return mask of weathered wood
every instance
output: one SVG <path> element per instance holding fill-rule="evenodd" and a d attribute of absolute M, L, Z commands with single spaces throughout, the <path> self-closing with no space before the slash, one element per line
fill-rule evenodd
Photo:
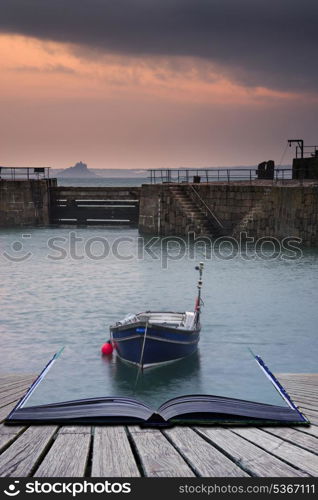
<path fill-rule="evenodd" d="M 137 450 L 145 475 L 152 477 L 192 477 L 195 475 L 180 455 L 159 430 L 153 430 L 150 432 L 146 429 L 142 432 L 134 432 L 133 428 L 129 430 L 129 431 Z"/>
<path fill-rule="evenodd" d="M 127 435 L 124 427 L 97 426 L 93 431 L 94 437 L 92 442 L 90 426 L 67 426 L 61 427 L 54 442 L 57 426 L 35 426 L 29 427 L 0 425 L 0 476 L 25 476 L 32 475 L 52 477 L 60 475 L 78 477 L 90 472 L 88 465 L 90 450 L 92 443 L 92 468 L 91 473 L 94 477 L 103 476 L 131 477 L 140 475 L 140 471 L 149 476 L 192 477 L 196 475 L 206 476 L 229 475 L 243 475 L 296 477 L 309 475 L 318 476 L 317 452 L 318 432 L 318 374 L 294 374 L 277 376 L 302 412 L 310 419 L 313 425 L 306 427 L 266 427 L 262 429 L 233 427 L 229 429 L 218 427 L 199 427 L 195 429 L 180 427 L 164 430 L 130 427 Z M 0 375 L 0 422 L 7 416 L 35 378 L 33 374 L 25 378 L 22 374 L 12 376 Z"/>
<path fill-rule="evenodd" d="M 195 471 L 197 475 L 207 477 L 211 476 L 214 477 L 240 477 L 249 476 L 246 472 L 217 449 L 213 447 L 195 432 L 191 428 L 185 427 L 176 427 L 172 429 L 164 431 L 164 433 L 169 439 L 173 445 L 192 467 Z"/>
<path fill-rule="evenodd" d="M 250 428 L 238 428 L 233 430 L 233 432 L 264 449 L 264 450 L 285 461 L 292 466 L 301 470 L 311 475 L 316 476 L 318 475 L 318 456 L 308 451 L 298 447 L 275 436 L 265 432 L 260 429 Z"/>
<path fill-rule="evenodd" d="M 304 448 L 318 455 L 318 439 L 300 432 L 296 429 L 291 428 L 287 427 L 267 427 L 262 429 L 263 430 L 280 438 L 290 442 L 296 445 Z"/>
<path fill-rule="evenodd" d="M 313 409 L 316 411 L 318 411 L 318 402 L 313 401 L 312 398 L 302 397 L 298 397 L 297 400 L 297 406 L 301 406 L 305 408 L 312 409 Z"/>
<path fill-rule="evenodd" d="M 3 374 L 1 375 L 0 376 L 0 386 L 5 385 L 7 382 L 12 383 L 18 382 L 20 381 L 24 381 L 28 379 L 34 379 L 36 375 L 32 374 Z"/>
<path fill-rule="evenodd" d="M 140 474 L 130 445 L 127 434 L 123 426 L 115 426 L 111 427 L 101 426 L 97 426 L 95 429 L 93 445 L 92 477 L 138 477 Z"/>
<path fill-rule="evenodd" d="M 44 454 L 56 431 L 57 427 L 55 426 L 32 426 L 27 429 L 10 447 L 6 449 L 0 457 L 0 477 L 20 477 L 29 476 L 32 472 L 40 459 Z"/>
<path fill-rule="evenodd" d="M 80 427 L 78 434 L 75 430 L 73 426 L 68 433 L 67 428 L 60 432 L 58 434 L 52 446 L 44 458 L 34 475 L 36 477 L 79 477 L 84 476 L 89 454 L 91 435 L 88 431 L 89 427 L 87 428 Z"/>
<path fill-rule="evenodd" d="M 304 413 L 309 414 L 307 415 L 313 416 L 318 418 L 318 412 L 311 408 L 307 408 L 309 409 L 304 410 L 306 409 L 303 409 Z"/>
<path fill-rule="evenodd" d="M 0 394 L 1 396 L 7 392 L 14 389 L 19 390 L 23 390 L 24 388 L 25 392 L 26 392 L 29 386 L 31 385 L 32 381 L 27 379 L 26 380 L 22 380 L 18 382 L 12 383 L 8 383 L 4 385 L 1 385 L 0 383 Z"/>
<path fill-rule="evenodd" d="M 317 386 L 312 384 L 311 385 L 307 385 L 305 381 L 297 383 L 298 382 L 289 382 L 283 381 L 282 384 L 287 390 L 294 393 L 297 392 L 301 394 L 304 393 L 309 393 L 314 395 L 317 396 Z"/>
<path fill-rule="evenodd" d="M 318 425 L 318 418 L 317 414 L 313 412 L 310 410 L 301 409 L 302 413 L 305 415 L 312 425 Z"/>
<path fill-rule="evenodd" d="M 4 421 L 5 419 L 14 408 L 16 406 L 17 402 L 18 401 L 15 401 L 11 403 L 4 406 L 0 408 L 0 423 Z"/>
<path fill-rule="evenodd" d="M 0 452 L 15 440 L 26 428 L 27 427 L 17 426 L 6 426 L 2 424 L 0 424 Z"/>
<path fill-rule="evenodd" d="M 85 425 L 75 425 L 73 426 L 64 426 L 59 429 L 59 435 L 64 434 L 73 434 L 71 433 L 78 434 L 87 434 L 92 435 L 92 430 L 91 426 Z"/>
<path fill-rule="evenodd" d="M 25 387 L 11 389 L 0 393 L 0 405 L 1 407 L 2 403 L 6 401 L 9 397 L 16 399 L 16 397 L 20 398 L 25 394 L 27 387 L 28 386 L 23 386 Z"/>
<path fill-rule="evenodd" d="M 304 427 L 295 427 L 296 430 L 303 433 L 308 434 L 313 436 L 318 437 L 318 426 L 312 425 Z"/>
<path fill-rule="evenodd" d="M 26 391 L 20 391 L 20 392 L 13 394 L 8 395 L 0 400 L 0 407 L 3 407 L 9 404 L 14 402 L 16 403 L 21 399 L 25 392 Z"/>
<path fill-rule="evenodd" d="M 300 399 L 304 397 L 311 400 L 311 401 L 316 402 L 318 401 L 318 394 L 310 390 L 307 391 L 299 389 L 297 391 L 296 387 L 292 392 L 289 388 L 286 388 L 288 393 L 291 393 L 291 391 L 293 395 L 292 399 L 296 400 Z"/>
<path fill-rule="evenodd" d="M 298 470 L 266 452 L 238 435 L 234 434 L 231 430 L 219 427 L 212 428 L 198 427 L 197 431 L 220 449 L 227 453 L 237 464 L 250 474 L 254 476 L 267 477 L 290 477 L 307 476 L 309 475 Z"/>

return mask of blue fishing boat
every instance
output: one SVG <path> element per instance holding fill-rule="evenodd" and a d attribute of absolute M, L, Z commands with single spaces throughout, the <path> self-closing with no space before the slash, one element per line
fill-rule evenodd
<path fill-rule="evenodd" d="M 195 268 L 199 271 L 198 292 L 195 307 L 193 312 L 175 312 L 149 311 L 132 314 L 110 326 L 111 342 L 119 357 L 127 361 L 135 364 L 142 368 L 168 362 L 174 361 L 190 355 L 196 351 L 200 336 L 200 318 L 202 301 L 201 296 L 203 263 L 201 263 Z"/>

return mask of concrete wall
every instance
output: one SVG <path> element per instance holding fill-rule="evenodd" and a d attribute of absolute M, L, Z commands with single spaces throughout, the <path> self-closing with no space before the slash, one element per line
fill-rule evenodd
<path fill-rule="evenodd" d="M 213 184 L 197 184 L 195 187 L 204 201 L 215 214 L 225 224 L 228 234 L 236 234 L 242 231 L 246 231 L 248 235 L 256 237 L 270 236 L 281 238 L 288 236 L 301 237 L 305 246 L 318 246 L 318 186 L 312 185 L 283 185 L 223 184 L 215 183 Z M 146 185 L 142 187 L 140 203 L 139 227 L 141 232 L 165 235 L 185 235 L 190 231 L 195 231 L 195 221 L 190 221 L 183 216 L 179 206 L 175 203 L 167 185 Z M 189 189 L 185 185 L 183 189 Z"/>
<path fill-rule="evenodd" d="M 0 227 L 21 226 L 48 225 L 49 221 L 49 204 L 50 200 L 49 193 L 49 186 L 56 183 L 55 179 L 47 180 L 21 180 L 13 181 L 0 179 Z"/>

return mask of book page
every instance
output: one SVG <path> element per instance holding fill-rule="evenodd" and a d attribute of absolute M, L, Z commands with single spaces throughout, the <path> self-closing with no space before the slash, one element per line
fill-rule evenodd
<path fill-rule="evenodd" d="M 184 359 L 153 367 L 145 368 L 143 372 L 136 366 L 123 361 L 115 354 L 109 357 L 103 357 L 92 349 L 83 350 L 82 355 L 67 347 L 25 403 L 24 407 L 47 404 L 78 399 L 113 396 L 124 396 L 131 397 L 144 402 L 155 410 L 167 400 L 189 394 L 201 394 L 228 397 L 282 406 L 289 406 L 260 368 L 249 350 L 243 347 L 232 349 L 229 345 L 213 343 L 212 337 L 209 349 L 205 348 Z"/>

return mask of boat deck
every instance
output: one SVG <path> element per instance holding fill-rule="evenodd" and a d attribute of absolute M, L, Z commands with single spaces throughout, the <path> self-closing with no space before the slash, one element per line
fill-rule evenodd
<path fill-rule="evenodd" d="M 246 477 L 250 476 L 267 477 L 318 477 L 318 374 L 279 374 L 279 378 L 301 410 L 311 421 L 311 427 L 266 427 L 262 428 L 248 427 L 177 427 L 164 430 L 119 426 L 5 426 L 3 421 L 30 384 L 35 375 L 0 375 L 0 441 L 0 477 L 137 477 L 141 476 L 156 477 Z"/>

